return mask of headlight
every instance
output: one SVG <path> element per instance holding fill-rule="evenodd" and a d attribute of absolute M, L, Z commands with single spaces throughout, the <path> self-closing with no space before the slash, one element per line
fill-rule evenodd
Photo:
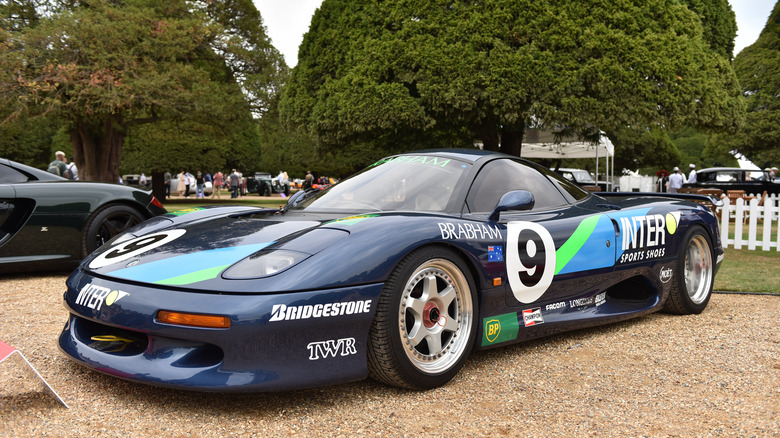
<path fill-rule="evenodd" d="M 264 277 L 273 275 L 283 271 L 304 260 L 310 256 L 310 254 L 296 251 L 286 250 L 271 250 L 267 251 L 261 251 L 251 256 L 240 261 L 225 271 L 221 276 L 226 279 L 247 279 Z"/>

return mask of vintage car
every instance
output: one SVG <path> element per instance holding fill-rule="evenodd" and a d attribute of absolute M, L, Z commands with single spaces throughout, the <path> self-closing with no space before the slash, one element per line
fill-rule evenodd
<path fill-rule="evenodd" d="M 156 217 L 117 237 L 87 258 L 68 279 L 64 302 L 70 314 L 58 342 L 65 355 L 91 369 L 133 381 L 183 389 L 225 391 L 278 391 L 355 381 L 368 376 L 391 385 L 420 390 L 444 385 L 458 373 L 473 350 L 491 348 L 571 330 L 616 322 L 662 310 L 680 314 L 698 314 L 707 307 L 716 273 L 724 255 L 716 218 L 709 209 L 685 199 L 687 195 L 656 197 L 634 193 L 595 195 L 584 191 L 545 168 L 513 156 L 475 150 L 438 150 L 397 155 L 379 160 L 361 172 L 322 190 L 299 191 L 282 208 L 214 207 Z M 710 199 L 688 194 L 691 199 Z"/>
<path fill-rule="evenodd" d="M 562 175 L 566 179 L 589 191 L 613 191 L 613 184 L 608 181 L 596 181 L 590 172 L 584 169 L 570 168 L 559 168 L 555 169 L 551 169 Z M 614 191 L 618 191 L 615 186 Z"/>
<path fill-rule="evenodd" d="M 79 181 L 71 181 L 39 169 L 5 159 L 0 159 L 0 273 L 31 271 L 71 270 L 88 254 L 115 236 L 151 217 L 165 213 L 165 209 L 151 192 L 115 184 Z"/>
<path fill-rule="evenodd" d="M 682 188 L 718 189 L 724 192 L 731 190 L 743 190 L 746 194 L 757 195 L 761 195 L 765 191 L 769 194 L 780 194 L 780 182 L 773 182 L 770 178 L 770 174 L 766 171 L 727 167 L 721 167 L 717 168 L 709 168 L 703 169 L 697 172 L 697 183 L 684 183 Z"/>
<path fill-rule="evenodd" d="M 282 183 L 276 178 L 269 173 L 265 172 L 256 172 L 253 177 L 249 177 L 247 180 L 247 190 L 251 193 L 257 193 L 261 196 L 270 196 L 274 193 L 282 193 L 286 196 L 289 196 L 291 192 L 291 187 L 290 182 Z"/>

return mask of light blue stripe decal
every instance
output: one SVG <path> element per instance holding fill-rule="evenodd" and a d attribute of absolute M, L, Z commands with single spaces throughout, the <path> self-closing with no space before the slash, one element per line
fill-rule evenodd
<path fill-rule="evenodd" d="M 615 237 L 615 232 L 612 222 L 608 216 L 604 215 L 596 217 L 591 217 L 588 219 L 597 221 L 584 243 L 564 266 L 561 266 L 559 270 L 556 274 L 565 274 L 609 267 L 614 266 L 615 256 L 615 248 L 613 244 Z"/>
<path fill-rule="evenodd" d="M 252 254 L 268 246 L 274 242 L 263 243 L 222 248 L 181 255 L 114 271 L 110 275 L 114 277 L 135 281 L 140 281 L 150 283 L 159 283 L 177 277 L 222 266 L 227 267 Z M 218 271 L 212 278 L 216 277 L 221 271 Z"/>

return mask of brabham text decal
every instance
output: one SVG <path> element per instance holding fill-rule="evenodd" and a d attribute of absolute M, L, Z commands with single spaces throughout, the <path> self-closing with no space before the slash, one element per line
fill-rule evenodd
<path fill-rule="evenodd" d="M 482 239 L 497 240 L 502 239 L 501 229 L 497 224 L 492 226 L 476 223 L 461 223 L 457 224 L 449 223 L 438 223 L 441 234 L 441 238 L 446 240 L 461 239 Z"/>
<path fill-rule="evenodd" d="M 506 266 L 508 278 L 512 292 L 516 299 L 522 303 L 532 303 L 542 296 L 552 282 L 556 264 L 556 254 L 554 242 L 549 232 L 541 225 L 531 222 L 518 221 L 507 223 L 507 229 L 508 237 L 506 255 Z"/>
<path fill-rule="evenodd" d="M 362 313 L 367 313 L 370 311 L 372 300 L 365 300 L 363 301 L 355 301 L 298 306 L 289 306 L 282 304 L 273 305 L 270 322 L 288 320 L 295 320 L 312 318 L 329 317 Z"/>

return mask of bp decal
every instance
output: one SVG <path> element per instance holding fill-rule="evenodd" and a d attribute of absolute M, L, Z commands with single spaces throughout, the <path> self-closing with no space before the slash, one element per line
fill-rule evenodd
<path fill-rule="evenodd" d="M 89 267 L 93 269 L 99 268 L 123 261 L 168 243 L 182 236 L 186 231 L 182 229 L 175 229 L 151 234 L 140 237 L 121 243 L 106 251 L 90 262 Z"/>
<path fill-rule="evenodd" d="M 556 261 L 555 245 L 551 235 L 543 226 L 532 222 L 519 221 L 507 223 L 508 237 L 506 255 L 506 261 L 507 275 L 512 292 L 516 299 L 522 303 L 531 303 L 540 298 L 551 284 L 555 273 Z"/>
<path fill-rule="evenodd" d="M 515 312 L 484 318 L 483 319 L 483 336 L 481 345 L 485 346 L 515 340 L 519 330 L 518 318 Z"/>

